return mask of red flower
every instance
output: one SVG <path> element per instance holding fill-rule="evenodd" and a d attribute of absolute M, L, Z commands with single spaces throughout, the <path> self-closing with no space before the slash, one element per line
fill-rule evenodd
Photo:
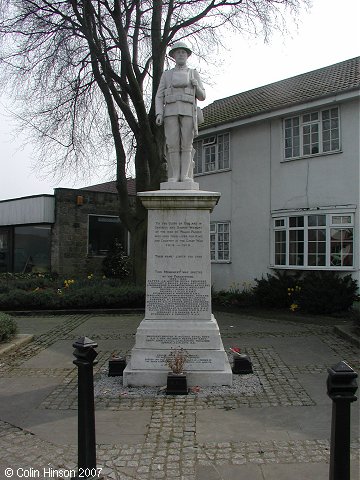
<path fill-rule="evenodd" d="M 235 353 L 239 354 L 241 351 L 242 350 L 238 347 L 231 347 L 230 350 L 234 353 Z"/>

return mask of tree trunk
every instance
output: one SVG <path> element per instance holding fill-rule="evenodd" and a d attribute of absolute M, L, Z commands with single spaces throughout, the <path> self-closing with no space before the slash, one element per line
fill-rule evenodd
<path fill-rule="evenodd" d="M 136 225 L 135 229 L 131 233 L 131 253 L 133 272 L 132 272 L 134 281 L 136 285 L 140 286 L 144 286 L 146 282 L 146 259 L 147 237 L 147 217 L 145 217 Z"/>

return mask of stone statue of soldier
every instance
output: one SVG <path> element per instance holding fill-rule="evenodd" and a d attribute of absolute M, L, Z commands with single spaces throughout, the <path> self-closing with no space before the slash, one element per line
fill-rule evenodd
<path fill-rule="evenodd" d="M 198 125 L 197 100 L 205 100 L 205 91 L 198 72 L 187 67 L 187 59 L 193 53 L 185 42 L 176 42 L 168 53 L 175 61 L 176 65 L 173 69 L 167 70 L 162 75 L 156 97 L 155 105 L 156 109 L 156 125 L 164 124 L 166 147 L 166 156 L 168 172 L 168 182 L 193 182 L 193 138 L 197 135 Z"/>

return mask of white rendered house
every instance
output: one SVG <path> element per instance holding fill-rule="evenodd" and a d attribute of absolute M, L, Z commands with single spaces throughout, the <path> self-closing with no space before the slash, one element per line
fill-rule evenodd
<path fill-rule="evenodd" d="M 351 273 L 359 282 L 360 248 L 359 237 L 360 171 L 360 56 L 343 62 L 216 101 L 204 109 L 205 120 L 195 145 L 195 177 L 201 189 L 221 192 L 221 198 L 212 215 L 211 233 L 212 279 L 215 289 L 227 288 L 233 283 L 247 282 L 278 269 L 299 270 L 328 270 Z"/>

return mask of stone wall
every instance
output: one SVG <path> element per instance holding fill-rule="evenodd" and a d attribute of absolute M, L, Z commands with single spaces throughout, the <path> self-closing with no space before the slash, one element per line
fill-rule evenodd
<path fill-rule="evenodd" d="M 92 273 L 100 273 L 103 257 L 97 257 L 88 255 L 88 217 L 90 214 L 97 215 L 118 215 L 118 195 L 111 193 L 98 192 L 60 188 L 55 189 L 55 222 L 52 232 L 51 267 L 52 271 L 61 274 L 67 274 L 86 275 Z M 77 202 L 77 196 L 83 197 L 83 204 L 78 206 Z"/>

